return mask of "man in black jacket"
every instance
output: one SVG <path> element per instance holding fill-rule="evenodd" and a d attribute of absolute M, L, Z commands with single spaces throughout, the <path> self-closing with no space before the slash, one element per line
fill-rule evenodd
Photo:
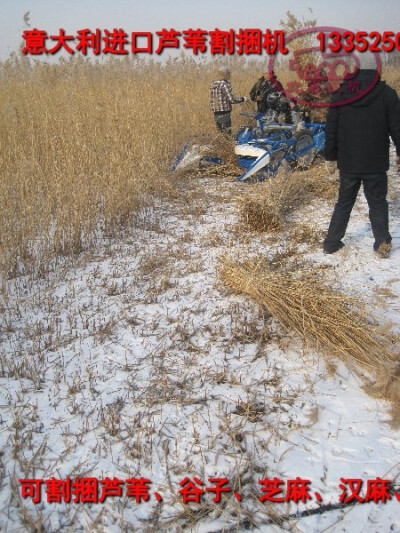
<path fill-rule="evenodd" d="M 334 253 L 344 246 L 342 242 L 358 192 L 362 182 L 369 209 L 369 216 L 375 241 L 374 250 L 386 257 L 391 249 L 391 236 L 389 232 L 387 193 L 387 171 L 389 167 L 389 135 L 392 139 L 396 149 L 398 165 L 400 162 L 400 104 L 396 91 L 380 80 L 375 63 L 370 62 L 367 68 L 363 67 L 351 80 L 345 79 L 334 95 L 327 115 L 326 128 L 325 159 L 329 161 L 336 161 L 340 172 L 340 184 L 338 198 L 323 246 L 325 253 Z"/>
<path fill-rule="evenodd" d="M 252 88 L 250 92 L 250 99 L 256 102 L 258 111 L 262 113 L 266 113 L 269 107 L 267 101 L 267 97 L 271 94 L 276 92 L 280 92 L 284 95 L 284 91 L 282 86 L 275 76 L 274 72 L 270 71 L 266 71 L 261 78 L 259 78 Z"/>

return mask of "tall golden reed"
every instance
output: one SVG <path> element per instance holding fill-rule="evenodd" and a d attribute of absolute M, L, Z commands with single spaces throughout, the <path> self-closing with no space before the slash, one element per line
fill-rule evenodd
<path fill-rule="evenodd" d="M 209 84 L 212 78 L 213 66 L 195 62 L 190 58 L 178 58 L 162 65 L 156 62 L 133 59 L 104 61 L 94 64 L 81 58 L 62 61 L 54 65 L 30 62 L 15 56 L 0 66 L 0 271 L 4 279 L 22 274 L 43 275 L 60 255 L 75 254 L 95 243 L 101 229 L 116 230 L 129 219 L 146 200 L 165 189 L 165 177 L 177 152 L 188 136 L 215 130 L 209 106 Z M 247 93 L 253 81 L 251 77 L 245 82 Z"/>
<path fill-rule="evenodd" d="M 209 105 L 209 85 L 220 62 L 231 65 L 234 91 L 239 95 L 248 95 L 250 89 L 265 68 L 267 62 L 253 61 L 243 57 L 220 58 L 212 61 L 196 61 L 187 55 L 161 63 L 128 57 L 122 60 L 91 62 L 80 57 L 61 61 L 53 65 L 30 61 L 15 54 L 0 67 L 0 281 L 26 273 L 34 277 L 47 273 L 58 257 L 77 253 L 96 244 L 102 229 L 111 235 L 128 222 L 146 200 L 164 190 L 171 163 L 185 140 L 192 135 L 216 131 Z M 254 103 L 234 107 L 234 127 L 247 122 L 249 118 L 238 116 L 241 111 L 255 110 Z"/>

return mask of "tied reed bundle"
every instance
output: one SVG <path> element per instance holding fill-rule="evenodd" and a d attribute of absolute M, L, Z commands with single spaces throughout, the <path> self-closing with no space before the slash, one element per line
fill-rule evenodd
<path fill-rule="evenodd" d="M 239 200 L 239 210 L 241 218 L 253 231 L 279 231 L 283 229 L 286 216 L 295 209 L 317 198 L 327 199 L 335 196 L 337 191 L 337 184 L 327 175 L 323 164 L 306 171 L 298 171 L 290 173 L 282 173 L 266 182 L 255 185 L 247 195 Z"/>
<path fill-rule="evenodd" d="M 310 187 L 304 179 L 298 179 L 292 174 L 282 174 L 278 176 L 258 185 L 251 191 L 249 195 L 239 200 L 239 209 L 241 218 L 252 229 L 256 231 L 279 231 L 283 229 L 285 216 L 307 200 L 310 194 Z"/>
<path fill-rule="evenodd" d="M 400 355 L 388 349 L 388 340 L 383 327 L 376 324 L 369 317 L 361 304 L 326 286 L 314 275 L 306 275 L 301 279 L 296 279 L 288 274 L 271 271 L 264 260 L 255 260 L 240 264 L 225 255 L 220 261 L 219 276 L 222 282 L 236 292 L 249 296 L 263 306 L 289 330 L 298 333 L 308 346 L 318 349 L 326 356 L 335 356 L 345 363 L 350 369 L 363 380 L 369 393 L 393 402 L 397 407 L 400 403 L 399 369 Z"/>

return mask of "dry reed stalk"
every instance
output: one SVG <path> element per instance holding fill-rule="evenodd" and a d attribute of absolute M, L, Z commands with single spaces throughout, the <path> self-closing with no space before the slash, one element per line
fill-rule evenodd
<path fill-rule="evenodd" d="M 190 59 L 171 60 L 162 65 L 156 62 L 133 59 L 95 64 L 78 57 L 52 65 L 30 62 L 28 58 L 15 55 L 9 60 L 0 64 L 0 202 L 0 276 L 3 280 L 23 274 L 42 275 L 51 268 L 57 255 L 73 255 L 97 243 L 102 229 L 110 236 L 125 225 L 145 202 L 155 195 L 170 192 L 171 188 L 165 178 L 176 155 L 187 138 L 209 131 L 216 133 L 209 102 L 209 88 L 216 66 L 213 62 L 201 65 Z M 256 65 L 232 57 L 233 84 L 237 94 L 246 94 L 258 76 Z"/>
<path fill-rule="evenodd" d="M 167 61 L 164 66 L 155 62 L 128 58 L 96 64 L 79 57 L 51 65 L 33 61 L 15 54 L 8 60 L 0 63 L 0 236 L 0 276 L 3 280 L 23 274 L 42 275 L 51 268 L 58 255 L 73 255 L 97 243 L 101 229 L 110 234 L 119 230 L 152 195 L 172 191 L 164 178 L 184 141 L 197 133 L 216 132 L 209 102 L 209 86 L 219 64 L 228 62 L 232 72 L 232 82 L 236 95 L 246 95 L 265 67 L 261 62 L 238 56 L 199 64 L 189 58 Z M 233 150 L 221 151 L 229 166 L 214 167 L 212 172 L 236 175 L 236 170 L 232 161 Z M 239 114 L 255 104 L 233 106 L 233 132 L 240 123 L 248 121 Z M 390 76 L 398 76 L 398 69 L 391 69 Z"/>
<path fill-rule="evenodd" d="M 324 200 L 332 200 L 337 196 L 338 188 L 338 180 L 336 175 L 327 175 L 327 171 L 324 163 L 321 163 L 313 166 L 305 172 L 295 174 L 303 174 L 303 178 L 308 184 L 311 194 L 311 199 L 316 198 Z"/>
<path fill-rule="evenodd" d="M 386 65 L 385 62 L 382 66 L 382 71 L 381 78 L 389 84 L 399 93 L 400 91 L 400 65 Z"/>
<path fill-rule="evenodd" d="M 291 173 L 283 173 L 263 183 L 255 185 L 248 195 L 239 200 L 239 210 L 241 219 L 249 225 L 254 231 L 278 231 L 283 228 L 285 221 L 285 216 L 298 207 L 309 203 L 315 198 L 330 198 L 336 193 L 337 185 L 327 178 L 325 168 L 321 165 L 304 172 L 300 171 Z"/>
<path fill-rule="evenodd" d="M 303 179 L 298 179 L 297 174 L 283 174 L 255 186 L 247 197 L 239 200 L 239 206 L 241 218 L 254 230 L 261 231 L 277 231 L 282 229 L 285 215 L 302 203 L 309 197 L 310 189 L 309 184 Z"/>
<path fill-rule="evenodd" d="M 219 133 L 194 137 L 188 145 L 188 152 L 174 173 L 171 179 L 186 177 L 197 177 L 206 175 L 235 176 L 241 174 L 241 169 L 237 165 L 235 153 L 234 154 L 235 141 L 233 137 Z M 217 158 L 222 160 L 222 162 L 207 161 L 207 158 Z"/>
<path fill-rule="evenodd" d="M 215 165 L 212 169 L 214 174 L 229 176 L 231 175 L 238 176 L 241 172 L 240 168 L 237 164 L 237 157 L 234 152 L 235 144 L 235 140 L 233 137 L 222 134 L 218 134 L 215 138 L 210 146 L 208 155 L 221 158 L 223 162 L 219 165 Z"/>
<path fill-rule="evenodd" d="M 255 260 L 240 264 L 225 255 L 220 261 L 219 276 L 222 282 L 236 292 L 247 295 L 264 307 L 289 330 L 297 333 L 311 347 L 318 349 L 327 357 L 334 356 L 342 361 L 367 384 L 369 392 L 394 402 L 398 408 L 400 402 L 400 386 L 399 375 L 400 354 L 388 348 L 389 341 L 383 328 L 372 321 L 359 301 L 355 301 L 326 286 L 312 274 L 301 279 L 269 270 L 264 260 Z M 365 372 L 374 380 L 373 385 Z"/>

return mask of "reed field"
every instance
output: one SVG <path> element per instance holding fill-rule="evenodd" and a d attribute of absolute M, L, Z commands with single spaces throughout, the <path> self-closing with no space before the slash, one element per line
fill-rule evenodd
<path fill-rule="evenodd" d="M 98 65 L 82 60 L 60 61 L 57 65 L 32 64 L 16 56 L 1 65 L 0 91 L 0 195 L 2 208 L 0 212 L 1 241 L 0 268 L 3 280 L 23 274 L 42 277 L 59 257 L 78 253 L 94 244 L 106 232 L 114 234 L 128 223 L 141 206 L 150 200 L 152 195 L 165 192 L 170 186 L 167 179 L 170 167 L 184 141 L 192 135 L 215 130 L 209 106 L 209 86 L 214 70 L 212 65 L 196 64 L 193 60 L 179 59 L 163 65 L 150 61 L 107 61 Z M 234 73 L 233 84 L 247 94 L 254 76 L 241 69 Z"/>
<path fill-rule="evenodd" d="M 154 194 L 163 193 L 171 187 L 168 177 L 170 167 L 184 141 L 194 135 L 216 131 L 209 106 L 209 86 L 219 63 L 194 60 L 183 56 L 162 64 L 143 60 L 104 61 L 96 64 L 81 58 L 60 61 L 53 65 L 30 61 L 15 54 L 0 66 L 0 202 L 0 271 L 4 280 L 20 275 L 43 276 L 59 257 L 78 253 L 95 244 L 106 233 L 115 235 Z M 230 58 L 233 88 L 236 95 L 246 95 L 265 66 L 245 58 Z M 253 102 L 234 107 L 234 127 L 247 120 L 238 113 L 254 109 Z M 390 69 L 386 77 L 399 88 L 400 75 L 397 69 Z"/>
<path fill-rule="evenodd" d="M 344 249 L 332 258 L 323 254 L 321 247 L 336 196 L 338 174 L 329 174 L 323 164 L 254 184 L 237 183 L 233 141 L 217 133 L 209 105 L 209 86 L 220 63 L 181 57 L 161 64 L 148 60 L 60 61 L 53 65 L 30 61 L 15 55 L 0 65 L 0 404 L 0 530 L 55 533 L 61 531 L 125 532 L 242 531 L 268 527 L 309 533 L 339 522 L 342 531 L 352 531 L 352 516 L 368 527 L 370 506 L 355 504 L 343 513 L 338 490 L 339 477 L 387 477 L 399 495 L 399 311 L 398 244 L 387 259 L 374 258 L 365 202 L 356 202 Z M 83 476 L 104 481 L 106 475 L 124 484 L 123 496 L 83 505 L 79 499 L 48 504 L 44 484 L 40 506 L 21 494 L 21 479 L 73 480 Z M 294 479 L 300 474 L 308 477 L 324 502 L 310 501 L 305 508 L 290 501 L 281 506 L 262 501 L 261 479 Z M 229 480 L 229 490 L 217 504 L 207 492 L 200 503 L 182 501 L 181 490 L 185 476 L 206 481 L 221 476 Z M 226 164 L 216 167 L 187 166 L 181 173 L 170 169 L 185 141 L 203 139 L 200 153 L 222 156 Z M 222 60 L 231 67 L 234 94 L 246 97 L 265 66 L 239 57 Z M 137 506 L 125 489 L 131 476 L 151 479 L 151 498 Z M 396 530 L 398 501 L 393 496 L 378 521 L 382 531 Z M 400 191 L 391 150 L 391 217 L 398 220 Z M 234 106 L 233 131 L 247 120 L 239 113 L 256 109 L 253 102 Z M 400 90 L 400 70 L 386 69 L 383 77 Z"/>

